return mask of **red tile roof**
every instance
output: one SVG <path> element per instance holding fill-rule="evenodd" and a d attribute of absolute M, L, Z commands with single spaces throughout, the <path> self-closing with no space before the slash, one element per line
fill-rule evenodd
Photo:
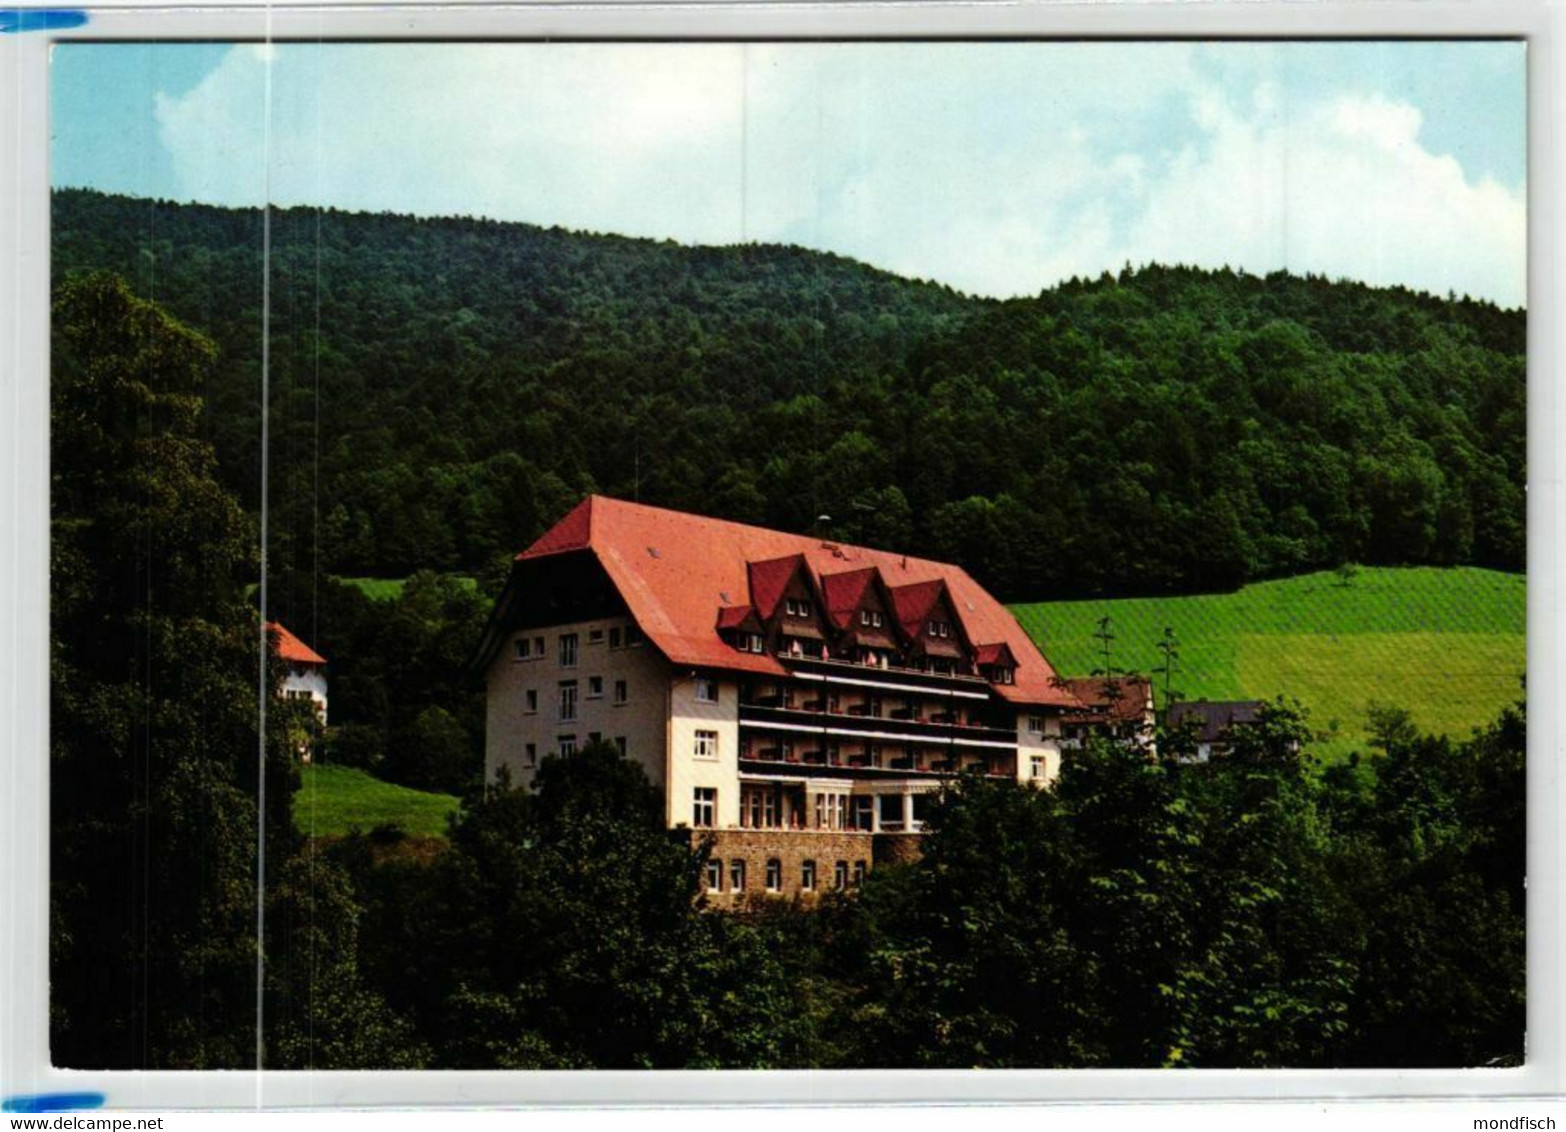
<path fill-rule="evenodd" d="M 816 576 L 875 566 L 892 589 L 916 585 L 909 595 L 916 606 L 927 590 L 926 610 L 943 581 L 970 640 L 1007 643 L 1018 660 L 1014 684 L 993 686 L 998 695 L 1018 703 L 1079 707 L 1077 699 L 1057 683 L 1056 673 L 1012 615 L 958 566 L 627 502 L 602 496 L 589 496 L 517 558 L 522 560 L 575 551 L 591 550 L 615 584 L 643 632 L 675 664 L 774 673 L 785 671 L 773 657 L 739 652 L 718 637 L 715 621 L 725 593 L 736 600 L 747 593 L 759 607 L 767 595 L 750 591 L 759 566 L 762 586 L 775 604 L 794 567 L 777 561 L 802 557 Z"/>
<path fill-rule="evenodd" d="M 1151 699 L 1151 682 L 1147 676 L 1119 676 L 1110 678 L 1096 676 L 1066 680 L 1070 690 L 1088 709 L 1077 721 L 1099 721 L 1132 722 L 1142 720 L 1148 710 Z"/>
<path fill-rule="evenodd" d="M 292 663 L 301 664 L 326 665 L 327 661 L 278 622 L 268 622 L 268 628 L 275 636 L 278 655 L 283 659 Z"/>

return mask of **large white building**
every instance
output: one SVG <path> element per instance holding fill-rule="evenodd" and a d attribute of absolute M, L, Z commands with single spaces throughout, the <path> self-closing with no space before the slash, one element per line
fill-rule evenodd
<path fill-rule="evenodd" d="M 711 893 L 802 893 L 851 884 L 875 862 L 915 854 L 929 796 L 963 769 L 1042 785 L 1058 774 L 1062 716 L 1083 707 L 1009 612 L 957 566 L 593 496 L 517 557 L 479 653 L 487 683 L 486 775 L 528 784 L 542 758 L 604 740 L 641 764 L 664 795 L 668 826 L 715 831 L 716 846 L 707 884 Z"/>
<path fill-rule="evenodd" d="M 279 693 L 284 699 L 292 701 L 309 701 L 313 706 L 318 719 L 323 726 L 327 723 L 328 701 L 327 660 L 279 623 L 270 621 L 268 628 L 274 639 L 277 653 L 286 666 Z"/>

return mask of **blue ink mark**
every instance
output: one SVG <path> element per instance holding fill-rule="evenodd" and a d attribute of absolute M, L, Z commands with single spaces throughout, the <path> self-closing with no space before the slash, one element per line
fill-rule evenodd
<path fill-rule="evenodd" d="M 7 1097 L 0 1104 L 0 1112 L 11 1113 L 41 1113 L 87 1109 L 95 1109 L 103 1106 L 106 1099 L 105 1094 L 94 1092 L 64 1092 Z"/>
<path fill-rule="evenodd" d="M 0 9 L 0 33 L 9 33 L 73 28 L 87 24 L 89 16 L 85 11 L 72 9 L 14 9 Z"/>

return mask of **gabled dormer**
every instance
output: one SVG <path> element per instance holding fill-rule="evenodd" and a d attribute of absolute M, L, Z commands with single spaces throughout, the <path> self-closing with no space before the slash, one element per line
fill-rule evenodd
<path fill-rule="evenodd" d="M 825 575 L 820 578 L 820 588 L 827 607 L 828 618 L 837 635 L 834 650 L 839 657 L 856 662 L 884 667 L 901 651 L 902 639 L 892 599 L 877 567 L 866 568 Z"/>
<path fill-rule="evenodd" d="M 717 630 L 721 639 L 740 652 L 759 654 L 766 652 L 767 627 L 753 606 L 747 604 L 720 607 L 717 623 Z"/>
<path fill-rule="evenodd" d="M 1007 642 L 980 644 L 974 649 L 974 659 L 980 675 L 993 684 L 1009 685 L 1015 683 L 1016 677 L 1017 659 Z"/>
<path fill-rule="evenodd" d="M 747 564 L 752 606 L 766 627 L 767 645 L 769 650 L 780 655 L 821 657 L 828 649 L 829 634 L 825 611 L 825 605 L 803 554 Z"/>
<path fill-rule="evenodd" d="M 936 580 L 894 587 L 889 590 L 910 658 L 913 662 L 929 666 L 934 672 L 967 673 L 973 668 L 973 647 L 945 582 Z"/>

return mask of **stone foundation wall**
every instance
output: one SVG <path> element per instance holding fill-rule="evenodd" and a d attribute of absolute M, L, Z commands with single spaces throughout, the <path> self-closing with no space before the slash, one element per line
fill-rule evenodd
<path fill-rule="evenodd" d="M 712 858 L 722 863 L 722 886 L 720 891 L 707 890 L 708 903 L 718 907 L 730 907 L 738 896 L 747 900 L 759 897 L 815 898 L 836 888 L 837 862 L 846 862 L 848 888 L 856 884 L 857 866 L 862 865 L 866 873 L 878 863 L 907 862 L 918 858 L 920 834 L 873 834 L 868 832 L 795 830 L 712 830 L 714 841 Z M 737 859 L 745 862 L 745 885 L 742 893 L 735 893 L 732 884 L 732 865 Z M 767 887 L 767 865 L 770 859 L 781 863 L 781 885 L 774 890 Z M 815 884 L 813 890 L 803 888 L 805 861 L 815 862 Z"/>

